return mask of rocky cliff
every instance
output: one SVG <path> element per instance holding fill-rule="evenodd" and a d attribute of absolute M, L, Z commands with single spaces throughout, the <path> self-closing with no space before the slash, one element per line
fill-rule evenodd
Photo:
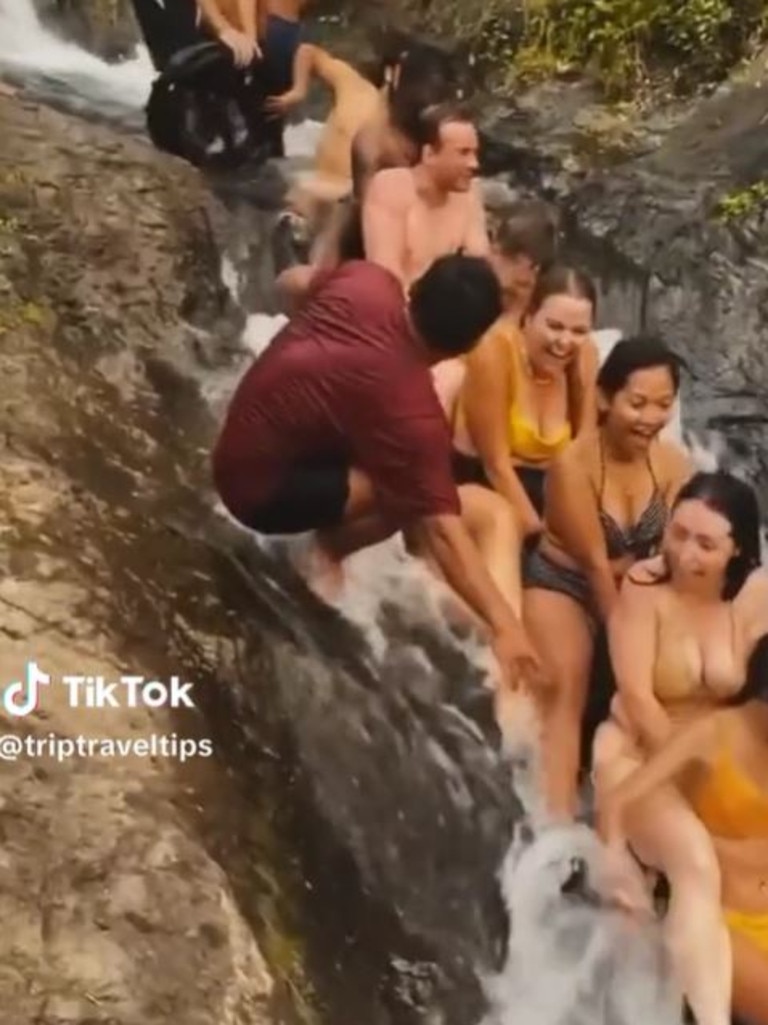
<path fill-rule="evenodd" d="M 489 696 L 459 650 L 403 623 L 396 607 L 386 610 L 392 642 L 375 656 L 355 630 L 313 599 L 289 569 L 242 537 L 214 508 L 207 461 L 216 422 L 201 392 L 228 393 L 244 357 L 237 347 L 245 316 L 222 283 L 222 256 L 251 273 L 235 293 L 252 308 L 265 308 L 264 286 L 272 280 L 269 240 L 275 213 L 244 206 L 236 188 L 216 201 L 192 169 L 154 153 L 149 146 L 19 99 L 0 98 L 0 301 L 3 508 L 2 667 L 5 680 L 18 679 L 29 656 L 50 673 L 181 675 L 194 682 L 198 713 L 70 708 L 53 687 L 44 690 L 40 711 L 23 720 L 1 716 L 8 735 L 148 739 L 152 733 L 213 739 L 213 758 L 135 757 L 132 761 L 80 756 L 58 763 L 45 752 L 2 765 L 0 817 L 5 838 L 1 881 L 5 923 L 0 998 L 18 1022 L 117 1021 L 129 1025 L 257 1023 L 281 1006 L 304 1017 L 330 1006 L 333 1022 L 415 1020 L 429 1009 L 449 1024 L 468 1021 L 481 1011 L 476 970 L 497 964 L 503 930 L 494 878 L 519 809 L 491 738 Z M 261 206 L 281 191 L 266 171 Z"/>

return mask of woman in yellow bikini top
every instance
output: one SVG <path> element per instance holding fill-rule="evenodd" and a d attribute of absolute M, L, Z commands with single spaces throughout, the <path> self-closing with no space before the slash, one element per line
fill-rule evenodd
<path fill-rule="evenodd" d="M 724 917 L 731 935 L 733 1012 L 756 1025 L 768 1025 L 768 636 L 763 636 L 756 646 L 747 668 L 747 681 L 733 706 L 698 717 L 677 731 L 652 757 L 601 800 L 600 830 L 610 847 L 623 847 L 628 810 L 663 786 L 677 784 L 712 837 L 721 870 Z M 728 965 L 709 964 L 709 972 L 728 974 Z"/>
<path fill-rule="evenodd" d="M 585 426 L 595 426 L 598 352 L 591 338 L 596 299 L 593 283 L 579 271 L 556 265 L 540 274 L 521 324 L 507 313 L 466 359 L 467 371 L 454 416 L 454 467 L 457 484 L 476 483 L 494 489 L 514 506 L 525 535 L 536 535 L 541 529 L 544 472 L 551 461 Z"/>

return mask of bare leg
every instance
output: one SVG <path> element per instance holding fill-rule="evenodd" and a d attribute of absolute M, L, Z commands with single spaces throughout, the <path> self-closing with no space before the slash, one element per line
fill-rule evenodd
<path fill-rule="evenodd" d="M 537 695 L 542 721 L 542 764 L 545 792 L 550 813 L 558 818 L 572 819 L 577 809 L 581 732 L 594 647 L 591 623 L 586 611 L 574 600 L 563 594 L 538 588 L 525 589 L 523 603 L 524 623 L 544 665 L 552 685 L 551 690 Z"/>
<path fill-rule="evenodd" d="M 468 484 L 460 486 L 458 490 L 461 502 L 462 519 L 477 547 L 496 585 L 518 616 L 521 608 L 521 569 L 520 564 L 521 542 L 514 510 L 501 496 L 479 485 Z"/>
<path fill-rule="evenodd" d="M 638 804 L 631 814 L 627 834 L 635 853 L 646 863 L 665 873 L 670 883 L 670 903 L 665 922 L 665 936 L 678 980 L 699 1025 L 730 1025 L 732 969 L 729 935 L 722 919 L 720 874 L 712 843 L 704 826 L 677 790 L 665 786 Z M 633 771 L 638 759 L 621 754 L 621 730 L 613 724 L 604 724 L 596 736 L 594 770 L 598 797 Z"/>
<path fill-rule="evenodd" d="M 734 976 L 733 1008 L 736 1014 L 742 1017 L 752 1025 L 768 1025 L 768 955 L 738 932 L 731 930 Z"/>
<path fill-rule="evenodd" d="M 317 532 L 307 558 L 307 570 L 309 586 L 323 599 L 329 601 L 337 598 L 344 582 L 342 564 L 346 557 L 361 549 L 380 542 L 393 534 L 396 529 L 375 511 L 375 495 L 369 478 L 359 470 L 352 468 L 349 474 L 349 493 L 345 510 L 344 522 L 338 527 Z"/>

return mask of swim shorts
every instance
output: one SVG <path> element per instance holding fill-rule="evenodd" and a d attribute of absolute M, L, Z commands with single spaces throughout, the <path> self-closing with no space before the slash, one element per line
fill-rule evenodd
<path fill-rule="evenodd" d="M 341 524 L 349 495 L 349 466 L 339 461 L 320 461 L 296 463 L 284 477 L 277 490 L 270 498 L 241 519 L 244 525 L 263 535 L 290 535 L 335 527 Z"/>
<path fill-rule="evenodd" d="M 302 39 L 302 24 L 298 21 L 291 21 L 275 15 L 268 15 L 263 45 L 264 62 L 269 94 L 279 94 L 290 90 L 293 84 L 293 69 L 294 59 Z"/>

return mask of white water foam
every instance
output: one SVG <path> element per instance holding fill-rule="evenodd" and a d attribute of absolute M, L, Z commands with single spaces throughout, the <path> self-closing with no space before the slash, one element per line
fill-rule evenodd
<path fill-rule="evenodd" d="M 140 46 L 134 59 L 111 64 L 87 52 L 75 44 L 62 40 L 42 25 L 31 0 L 0 0 L 0 72 L 5 71 L 23 79 L 26 74 L 36 74 L 58 80 L 79 96 L 102 102 L 106 101 L 116 109 L 134 112 L 142 110 L 148 99 L 155 72 L 146 47 Z M 285 148 L 287 157 L 302 157 L 314 153 L 322 126 L 312 120 L 286 127 Z"/>
<path fill-rule="evenodd" d="M 143 107 L 147 99 L 153 75 L 153 68 L 146 49 L 141 46 L 135 59 L 111 65 L 73 44 L 63 41 L 43 27 L 35 11 L 32 0 L 0 0 L 0 67 L 18 73 L 35 71 L 78 82 L 78 91 L 86 89 L 96 97 L 109 99 L 130 109 Z"/>

